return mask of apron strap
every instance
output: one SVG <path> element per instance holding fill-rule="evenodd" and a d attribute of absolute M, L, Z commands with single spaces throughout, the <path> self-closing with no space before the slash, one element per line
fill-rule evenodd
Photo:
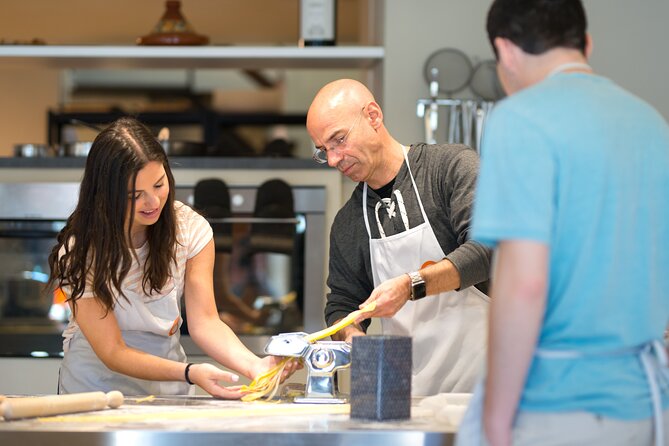
<path fill-rule="evenodd" d="M 403 146 L 403 153 L 408 170 L 412 183 L 413 188 L 418 200 L 418 202 L 424 222 L 428 224 L 428 219 L 421 200 L 411 169 L 409 162 L 407 152 L 408 154 L 408 149 Z"/>
<path fill-rule="evenodd" d="M 400 191 L 395 189 L 394 193 L 396 196 L 397 201 L 401 217 L 402 220 L 405 228 L 405 230 L 409 230 L 409 223 L 408 216 L 402 195 Z"/>
<path fill-rule="evenodd" d="M 378 229 L 382 238 L 385 238 L 386 236 L 379 218 L 379 214 L 378 212 L 380 208 L 383 203 L 383 200 L 376 202 L 375 209 L 375 215 Z M 389 211 L 389 215 L 390 213 L 392 211 Z M 392 214 L 390 216 L 392 219 Z"/>
<path fill-rule="evenodd" d="M 555 350 L 538 348 L 535 352 L 536 357 L 548 359 L 571 359 L 597 357 L 615 357 L 629 355 L 639 355 L 650 391 L 653 410 L 653 421 L 655 442 L 655 446 L 664 446 L 663 418 L 660 388 L 669 387 L 669 374 L 667 354 L 663 343 L 658 340 L 653 340 L 639 346 L 622 348 L 600 353 L 586 353 L 574 350 Z"/>
<path fill-rule="evenodd" d="M 661 380 L 665 388 L 669 379 L 669 371 L 667 368 L 667 360 L 666 351 L 663 344 L 656 340 L 646 344 L 640 354 L 640 358 L 647 378 L 650 389 L 653 409 L 655 444 L 658 446 L 664 445 L 664 434 L 662 406 L 660 388 Z"/>
<path fill-rule="evenodd" d="M 392 201 L 392 198 L 383 198 L 375 204 L 375 215 L 378 229 L 382 238 L 386 238 L 385 232 L 380 221 L 379 215 L 379 211 L 382 205 L 389 206 L 386 209 L 388 214 L 391 219 L 396 216 L 396 209 L 395 202 Z M 409 230 L 409 224 L 408 217 L 401 192 L 395 189 L 394 194 L 397 200 L 397 206 L 399 209 L 401 218 L 404 226 L 404 231 Z"/>
<path fill-rule="evenodd" d="M 411 180 L 413 189 L 416 195 L 423 219 L 424 223 L 428 223 L 428 219 L 411 170 L 407 154 L 408 150 L 409 149 L 402 145 L 402 151 L 408 170 Z M 364 183 L 363 190 L 362 208 L 365 225 L 369 238 L 372 238 L 368 215 L 367 214 L 367 203 L 368 187 L 367 183 Z M 400 213 L 406 230 L 409 230 L 409 222 L 403 198 L 398 190 L 395 190 L 397 201 L 400 208 Z M 377 203 L 375 210 L 378 227 L 382 238 L 385 237 L 385 233 L 382 229 L 378 217 L 378 210 L 381 204 Z"/>
<path fill-rule="evenodd" d="M 362 208 L 365 225 L 368 235 L 370 239 L 372 238 L 367 211 L 367 201 L 368 187 L 367 183 L 364 183 L 363 189 L 363 193 Z"/>

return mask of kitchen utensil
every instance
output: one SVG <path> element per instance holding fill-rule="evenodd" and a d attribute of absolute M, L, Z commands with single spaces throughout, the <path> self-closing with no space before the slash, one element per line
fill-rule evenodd
<path fill-rule="evenodd" d="M 295 403 L 345 403 L 346 399 L 338 395 L 334 378 L 337 371 L 350 366 L 350 353 L 351 347 L 348 343 L 341 341 L 324 341 L 312 343 L 308 342 L 308 334 L 301 332 L 276 335 L 272 337 L 265 348 L 265 353 L 272 355 L 290 357 L 302 357 L 307 369 L 307 379 L 304 397 L 294 398 Z"/>
<path fill-rule="evenodd" d="M 435 134 L 438 127 L 438 108 L 437 99 L 439 91 L 438 74 L 438 68 L 432 67 L 429 74 L 430 76 L 429 87 L 430 99 L 428 103 L 420 101 L 418 103 L 417 114 L 419 118 L 424 118 L 425 134 L 425 142 L 429 144 L 435 144 L 436 142 Z"/>
<path fill-rule="evenodd" d="M 460 134 L 460 103 L 454 103 L 450 105 L 449 116 L 449 126 L 447 130 L 448 136 L 448 144 L 461 143 Z"/>
<path fill-rule="evenodd" d="M 462 137 L 461 141 L 462 143 L 471 147 L 472 145 L 472 133 L 474 116 L 477 106 L 476 102 L 472 100 L 466 100 L 461 102 L 462 132 Z"/>
<path fill-rule="evenodd" d="M 99 391 L 95 392 L 80 393 L 65 395 L 54 395 L 39 397 L 30 397 L 8 398 L 0 403 L 0 414 L 7 420 L 11 420 L 23 418 L 39 417 L 89 411 L 101 410 L 108 407 L 112 408 L 116 408 L 122 405 L 124 401 L 124 397 L 122 393 L 118 391 L 113 391 L 106 393 Z"/>
<path fill-rule="evenodd" d="M 455 93 L 465 88 L 469 83 L 472 73 L 472 65 L 468 56 L 463 52 L 457 49 L 451 48 L 443 48 L 431 54 L 428 58 L 424 66 L 424 72 L 425 78 L 429 85 L 436 81 L 438 85 L 438 91 L 450 96 Z M 436 68 L 436 73 L 432 70 Z"/>
<path fill-rule="evenodd" d="M 478 106 L 475 112 L 475 131 L 476 137 L 475 146 L 476 150 L 480 153 L 484 127 L 485 126 L 485 122 L 489 114 L 493 107 L 494 103 L 487 101 L 482 101 Z"/>
<path fill-rule="evenodd" d="M 490 59 L 478 63 L 474 70 L 469 83 L 470 88 L 477 96 L 486 101 L 496 101 L 501 99 L 506 95 L 499 80 L 496 67 L 497 63 L 495 60 Z"/>
<path fill-rule="evenodd" d="M 443 48 L 431 54 L 426 61 L 424 68 L 424 75 L 428 84 L 432 101 L 429 112 L 426 110 L 425 118 L 426 138 L 428 143 L 436 143 L 435 135 L 438 124 L 438 117 L 437 92 L 443 93 L 450 97 L 455 93 L 465 88 L 469 83 L 472 73 L 472 65 L 468 56 L 463 52 L 454 48 Z M 459 114 L 460 116 L 459 103 L 454 102 L 449 105 L 448 129 L 446 129 L 447 141 L 451 143 L 460 142 Z"/>

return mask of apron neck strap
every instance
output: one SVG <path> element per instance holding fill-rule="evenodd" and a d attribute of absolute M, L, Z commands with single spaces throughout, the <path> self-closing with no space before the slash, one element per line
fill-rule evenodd
<path fill-rule="evenodd" d="M 593 71 L 591 67 L 587 63 L 581 62 L 570 62 L 561 64 L 552 69 L 546 77 L 548 78 L 553 76 L 561 72 L 572 70 L 577 70 L 589 72 Z"/>
<path fill-rule="evenodd" d="M 423 219 L 426 224 L 428 221 L 426 213 L 411 170 L 408 158 L 408 148 L 400 145 L 412 184 L 413 189 L 416 195 Z M 362 209 L 366 228 L 369 238 L 372 238 L 367 209 L 368 184 L 364 182 L 363 191 Z M 394 191 L 400 206 L 400 211 L 405 228 L 407 231 L 409 228 L 408 217 L 404 205 L 404 201 L 398 190 Z M 378 210 L 380 206 L 377 202 L 375 209 L 376 218 L 381 237 L 385 237 L 385 233 L 382 229 L 378 217 Z"/>

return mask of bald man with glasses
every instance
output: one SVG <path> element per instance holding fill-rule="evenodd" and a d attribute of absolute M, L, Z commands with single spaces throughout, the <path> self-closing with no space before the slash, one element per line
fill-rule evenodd
<path fill-rule="evenodd" d="M 327 84 L 318 92 L 308 111 L 307 129 L 315 145 L 314 160 L 339 170 L 342 174 L 359 183 L 349 200 L 338 213 L 331 229 L 328 285 L 330 289 L 325 310 L 326 324 L 332 325 L 351 312 L 374 301 L 377 308 L 367 316 L 381 318 L 382 333 L 413 337 L 413 396 L 424 396 L 447 392 L 470 392 L 482 368 L 487 332 L 488 299 L 485 294 L 490 268 L 490 251 L 482 245 L 469 240 L 470 216 L 479 162 L 476 152 L 465 145 L 435 145 L 417 144 L 406 146 L 395 140 L 384 126 L 382 110 L 369 90 L 357 80 L 343 79 Z M 350 342 L 353 336 L 364 335 L 370 321 L 366 319 L 341 331 L 334 338 Z"/>

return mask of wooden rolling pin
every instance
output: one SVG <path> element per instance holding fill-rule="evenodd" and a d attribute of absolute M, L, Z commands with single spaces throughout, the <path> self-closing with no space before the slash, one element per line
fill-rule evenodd
<path fill-rule="evenodd" d="M 23 418 L 38 417 L 80 412 L 100 410 L 107 408 L 116 408 L 123 404 L 124 398 L 123 394 L 118 391 L 113 391 L 106 393 L 99 391 L 84 393 L 35 397 L 7 398 L 0 403 L 0 415 L 7 420 L 11 420 Z"/>

